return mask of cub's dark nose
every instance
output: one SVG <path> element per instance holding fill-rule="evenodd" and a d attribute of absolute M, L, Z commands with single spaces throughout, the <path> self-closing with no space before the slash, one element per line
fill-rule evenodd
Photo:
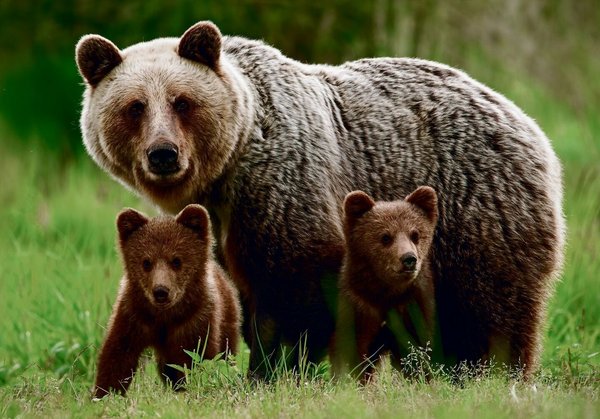
<path fill-rule="evenodd" d="M 153 295 L 155 302 L 160 303 L 164 303 L 168 301 L 169 297 L 169 289 L 163 286 L 158 286 L 153 289 Z"/>
<path fill-rule="evenodd" d="M 148 148 L 147 155 L 150 171 L 155 174 L 162 175 L 173 173 L 179 169 L 178 158 L 178 149 L 175 144 L 168 142 L 156 144 Z"/>
<path fill-rule="evenodd" d="M 408 252 L 401 256 L 401 262 L 405 270 L 415 270 L 417 262 L 417 259 L 415 254 L 411 252 Z"/>

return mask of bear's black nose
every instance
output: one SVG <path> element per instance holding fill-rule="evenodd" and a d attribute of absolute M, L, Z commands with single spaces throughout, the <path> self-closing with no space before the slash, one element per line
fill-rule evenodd
<path fill-rule="evenodd" d="M 416 256 L 413 252 L 408 252 L 401 256 L 401 262 L 406 270 L 414 270 L 416 266 L 417 260 Z"/>
<path fill-rule="evenodd" d="M 168 301 L 169 295 L 169 289 L 163 286 L 158 286 L 153 289 L 153 295 L 156 303 L 164 303 Z"/>
<path fill-rule="evenodd" d="M 175 144 L 168 142 L 162 142 L 164 143 L 155 144 L 148 148 L 147 155 L 150 171 L 155 174 L 162 175 L 173 173 L 179 169 L 178 160 L 178 149 Z"/>

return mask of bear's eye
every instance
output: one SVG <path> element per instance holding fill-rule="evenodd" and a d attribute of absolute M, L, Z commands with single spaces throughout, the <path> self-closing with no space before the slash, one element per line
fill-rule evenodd
<path fill-rule="evenodd" d="M 190 103 L 187 99 L 183 98 L 177 98 L 173 104 L 173 106 L 174 110 L 179 114 L 183 114 L 187 113 L 190 108 Z"/>
<path fill-rule="evenodd" d="M 142 115 L 144 112 L 145 107 L 143 103 L 139 101 L 136 101 L 129 105 L 128 110 L 128 112 L 127 110 L 129 116 L 134 119 L 139 119 Z"/>
<path fill-rule="evenodd" d="M 382 235 L 380 239 L 382 245 L 387 246 L 391 244 L 393 240 L 392 236 L 388 233 L 386 233 Z"/>
<path fill-rule="evenodd" d="M 414 244 L 418 244 L 420 236 L 419 235 L 418 231 L 414 230 L 413 230 L 410 235 L 410 239 Z"/>
<path fill-rule="evenodd" d="M 174 270 L 179 270 L 181 267 L 182 263 L 180 258 L 178 257 L 172 258 L 171 265 Z"/>
<path fill-rule="evenodd" d="M 145 272 L 150 272 L 152 269 L 152 262 L 148 259 L 144 259 L 142 262 L 142 266 Z"/>

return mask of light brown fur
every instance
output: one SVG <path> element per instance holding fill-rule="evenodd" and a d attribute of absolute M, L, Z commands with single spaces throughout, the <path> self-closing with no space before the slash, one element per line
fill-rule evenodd
<path fill-rule="evenodd" d="M 185 375 L 167 364 L 191 365 L 191 358 L 183 350 L 203 350 L 203 359 L 211 359 L 220 354 L 236 353 L 238 346 L 240 319 L 240 311 L 237 292 L 222 269 L 211 259 L 211 242 L 210 223 L 206 210 L 198 205 L 189 205 L 176 216 L 150 219 L 132 209 L 122 211 L 117 218 L 120 248 L 125 268 L 124 274 L 99 358 L 94 397 L 102 397 L 112 390 L 125 394 L 137 367 L 139 357 L 146 347 L 154 348 L 161 378 L 172 385 L 181 385 Z"/>

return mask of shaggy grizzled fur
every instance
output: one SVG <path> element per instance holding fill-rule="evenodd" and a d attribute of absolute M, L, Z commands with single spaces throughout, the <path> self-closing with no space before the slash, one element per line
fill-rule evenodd
<path fill-rule="evenodd" d="M 240 327 L 240 310 L 238 293 L 222 269 L 211 258 L 211 240 L 210 224 L 206 210 L 198 205 L 189 205 L 175 217 L 162 217 L 151 219 L 132 209 L 122 211 L 117 218 L 120 248 L 125 268 L 125 272 L 99 357 L 97 376 L 94 388 L 94 397 L 102 397 L 112 390 L 125 394 L 137 367 L 139 358 L 145 348 L 152 347 L 156 354 L 159 373 L 164 382 L 169 379 L 171 385 L 180 385 L 185 378 L 183 373 L 169 365 L 191 365 L 191 358 L 183 350 L 194 351 L 200 347 L 206 360 L 221 354 L 237 352 Z"/>
<path fill-rule="evenodd" d="M 110 174 L 173 214 L 189 203 L 204 203 L 212 213 L 218 242 L 228 269 L 242 293 L 246 315 L 245 336 L 251 347 L 251 368 L 261 375 L 266 373 L 262 355 L 274 352 L 281 342 L 295 343 L 306 330 L 311 360 L 321 357 L 333 332 L 334 321 L 320 282 L 339 271 L 342 258 L 341 203 L 347 192 L 360 188 L 378 200 L 392 200 L 422 185 L 431 185 L 438 193 L 440 214 L 432 251 L 440 324 L 446 353 L 458 360 L 476 360 L 494 353 L 531 373 L 538 360 L 546 304 L 562 261 L 564 234 L 560 165 L 546 137 L 536 124 L 510 101 L 456 69 L 429 61 L 401 58 L 362 59 L 337 66 L 307 65 L 294 61 L 264 43 L 237 37 L 222 37 L 214 24 L 202 21 L 190 28 L 182 38 L 156 39 L 121 50 L 99 35 L 84 35 L 75 50 L 80 71 L 86 82 L 81 123 L 85 146 L 94 160 Z M 156 144 L 165 142 L 178 151 L 176 172 L 158 176 L 149 169 L 147 153 Z"/>

